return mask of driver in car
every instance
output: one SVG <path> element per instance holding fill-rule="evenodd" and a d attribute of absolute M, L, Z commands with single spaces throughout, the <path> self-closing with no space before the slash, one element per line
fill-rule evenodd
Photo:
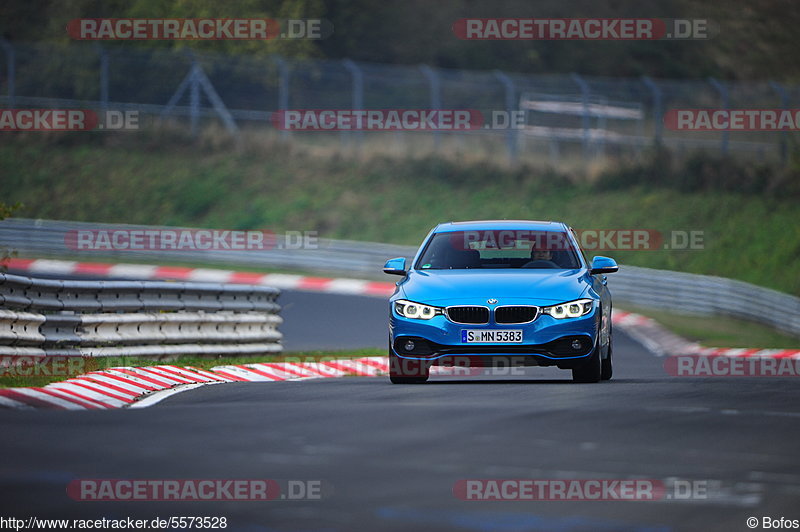
<path fill-rule="evenodd" d="M 531 261 L 553 261 L 553 254 L 551 250 L 547 249 L 538 249 L 534 247 L 531 251 Z"/>
<path fill-rule="evenodd" d="M 534 245 L 531 249 L 530 258 L 530 262 L 523 265 L 523 268 L 557 268 L 558 266 L 554 260 L 554 254 L 552 250 L 545 248 L 538 248 Z"/>

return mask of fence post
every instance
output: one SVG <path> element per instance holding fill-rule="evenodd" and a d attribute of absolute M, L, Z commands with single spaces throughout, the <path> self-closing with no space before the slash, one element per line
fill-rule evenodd
<path fill-rule="evenodd" d="M 15 52 L 13 46 L 6 40 L 0 37 L 0 42 L 6 54 L 7 66 L 8 92 L 8 108 L 15 108 Z"/>
<path fill-rule="evenodd" d="M 642 76 L 642 81 L 647 88 L 651 91 L 653 100 L 654 133 L 654 144 L 657 148 L 662 144 L 663 128 L 663 92 L 659 86 L 648 76 Z"/>
<path fill-rule="evenodd" d="M 442 105 L 441 100 L 441 86 L 439 74 L 434 69 L 427 65 L 420 65 L 420 69 L 430 84 L 430 105 L 432 110 L 441 110 Z M 439 130 L 434 130 L 434 145 L 437 150 L 440 146 L 441 140 Z"/>
<path fill-rule="evenodd" d="M 275 56 L 275 61 L 278 67 L 279 81 L 278 107 L 279 111 L 287 111 L 289 107 L 289 91 L 290 71 L 286 60 L 279 56 Z M 281 137 L 285 139 L 289 137 L 289 131 L 285 129 L 281 129 Z"/>
<path fill-rule="evenodd" d="M 180 84 L 167 103 L 162 109 L 160 115 L 162 119 L 166 117 L 171 116 L 175 108 L 187 89 L 191 89 L 191 84 L 196 83 L 195 76 L 195 72 L 194 68 L 195 64 L 193 56 L 190 55 L 191 61 L 187 75 L 183 79 Z"/>
<path fill-rule="evenodd" d="M 512 116 L 514 111 L 517 106 L 516 97 L 516 88 L 511 78 L 506 74 L 499 70 L 495 70 L 493 75 L 503 84 L 505 91 L 505 105 L 508 118 L 507 124 L 506 137 L 507 149 L 509 161 L 512 165 L 517 163 L 518 150 L 515 123 Z"/>
<path fill-rule="evenodd" d="M 787 91 L 783 86 L 776 82 L 770 80 L 769 85 L 780 95 L 781 101 L 781 108 L 788 111 L 789 105 L 789 99 Z M 785 130 L 781 132 L 780 151 L 781 162 L 785 166 L 788 162 L 788 131 Z"/>
<path fill-rule="evenodd" d="M 199 67 L 195 59 L 192 60 L 190 90 L 190 130 L 193 137 L 197 135 L 200 110 L 200 88 L 198 71 Z"/>
<path fill-rule="evenodd" d="M 362 69 L 353 61 L 349 59 L 346 59 L 342 62 L 344 66 L 352 76 L 352 108 L 355 110 L 364 110 L 364 103 L 363 99 L 364 95 L 364 85 Z M 362 146 L 364 134 L 362 130 L 357 130 L 355 134 L 357 141 L 357 146 L 359 150 Z"/>
<path fill-rule="evenodd" d="M 719 92 L 722 102 L 723 107 L 726 111 L 730 109 L 729 92 L 726 86 L 713 77 L 709 77 L 708 82 Z M 721 151 L 723 155 L 727 155 L 729 146 L 729 130 L 722 131 Z"/>
<path fill-rule="evenodd" d="M 584 159 L 589 159 L 590 137 L 590 119 L 589 102 L 591 90 L 588 84 L 581 76 L 576 73 L 571 73 L 571 78 L 580 88 L 582 96 L 583 111 L 582 116 L 582 127 L 583 131 L 582 140 L 582 144 Z"/>
<path fill-rule="evenodd" d="M 162 110 L 160 115 L 162 119 L 171 115 L 175 107 L 188 89 L 190 102 L 190 123 L 192 137 L 196 135 L 200 116 L 200 90 L 204 91 L 209 102 L 232 136 L 239 140 L 239 131 L 234 119 L 193 54 L 191 52 L 187 55 L 192 59 L 189 71 L 167 104 Z"/>
<path fill-rule="evenodd" d="M 102 46 L 95 42 L 96 49 L 98 53 L 100 62 L 100 94 L 101 108 L 104 115 L 107 115 L 109 96 L 109 66 L 108 53 Z"/>
<path fill-rule="evenodd" d="M 239 131 L 234 119 L 230 112 L 227 108 L 211 82 L 201 67 L 198 64 L 192 75 L 199 87 L 205 92 L 206 97 L 210 102 L 214 110 L 222 121 L 232 136 L 239 140 Z"/>

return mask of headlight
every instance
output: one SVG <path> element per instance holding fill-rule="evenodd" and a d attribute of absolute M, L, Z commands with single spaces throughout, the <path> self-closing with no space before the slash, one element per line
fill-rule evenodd
<path fill-rule="evenodd" d="M 581 299 L 579 300 L 573 301 L 557 305 L 541 308 L 542 313 L 547 314 L 557 319 L 572 318 L 580 317 L 589 313 L 593 309 L 593 299 Z"/>
<path fill-rule="evenodd" d="M 407 318 L 428 320 L 434 317 L 434 316 L 442 314 L 442 309 L 440 308 L 417 303 L 405 300 L 397 300 L 394 304 L 395 311 L 400 315 Z"/>

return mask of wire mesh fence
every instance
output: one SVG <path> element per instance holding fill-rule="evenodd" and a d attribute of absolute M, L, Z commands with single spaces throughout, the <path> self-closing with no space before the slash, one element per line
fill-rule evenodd
<path fill-rule="evenodd" d="M 644 147 L 662 144 L 684 153 L 696 149 L 767 161 L 786 162 L 794 133 L 783 131 L 679 131 L 664 126 L 664 114 L 672 109 L 790 109 L 800 98 L 800 88 L 768 81 L 727 83 L 714 80 L 658 80 L 647 78 L 616 78 L 558 74 L 531 74 L 443 69 L 420 65 L 391 65 L 338 60 L 292 60 L 278 56 L 232 55 L 79 43 L 67 45 L 3 43 L 0 55 L 0 104 L 7 108 L 77 106 L 102 109 L 133 109 L 148 115 L 189 123 L 194 131 L 203 120 L 221 120 L 232 134 L 240 135 L 239 126 L 274 129 L 274 113 L 292 109 L 471 109 L 483 114 L 485 125 L 477 130 L 421 132 L 349 132 L 335 137 L 359 144 L 376 135 L 410 145 L 428 144 L 438 150 L 443 140 L 465 146 L 484 145 L 487 151 L 502 152 L 512 160 L 543 157 L 555 164 L 577 157 L 584 162 L 606 156 L 639 155 Z M 282 130 L 283 135 L 305 135 Z"/>

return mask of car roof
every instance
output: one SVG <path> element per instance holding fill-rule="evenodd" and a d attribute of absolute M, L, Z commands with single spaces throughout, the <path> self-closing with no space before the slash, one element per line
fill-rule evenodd
<path fill-rule="evenodd" d="M 478 220 L 474 221 L 469 221 L 449 222 L 440 224 L 435 228 L 434 232 L 449 232 L 471 230 L 523 230 L 546 231 L 562 231 L 567 229 L 567 225 L 561 222 L 547 221 L 521 220 Z"/>

